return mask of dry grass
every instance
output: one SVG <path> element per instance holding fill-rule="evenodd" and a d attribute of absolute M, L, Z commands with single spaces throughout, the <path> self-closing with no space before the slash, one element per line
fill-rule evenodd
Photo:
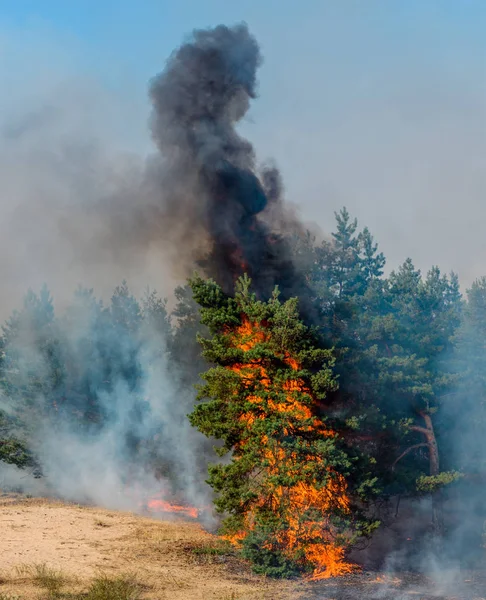
<path fill-rule="evenodd" d="M 78 596 L 79 600 L 83 598 L 86 600 L 139 600 L 144 590 L 145 586 L 139 583 L 135 577 L 131 575 L 119 575 L 115 577 L 110 577 L 103 574 L 93 580 L 86 594 L 82 594 Z"/>
<path fill-rule="evenodd" d="M 180 521 L 164 522 L 124 513 L 35 498 L 24 498 L 0 498 L 0 530 L 7 533 L 0 535 L 0 594 L 14 596 L 27 600 L 41 599 L 102 600 L 286 600 L 300 597 L 293 593 L 294 585 L 270 581 L 252 574 L 247 564 L 239 558 L 231 547 L 215 536 L 204 531 L 197 523 Z"/>
<path fill-rule="evenodd" d="M 69 582 L 70 578 L 66 577 L 61 571 L 50 567 L 45 564 L 39 564 L 35 565 L 20 565 L 15 569 L 20 578 L 31 582 L 38 587 L 44 590 L 49 598 L 57 598 L 61 596 L 61 592 L 65 585 Z"/>
<path fill-rule="evenodd" d="M 206 532 L 197 523 L 180 521 L 164 522 L 129 514 L 35 498 L 0 498 L 0 600 L 330 600 L 362 600 L 376 598 L 381 600 L 448 599 L 485 599 L 486 577 L 467 577 L 467 593 L 434 594 L 440 582 L 423 582 L 406 575 L 399 578 L 378 577 L 374 574 L 355 575 L 339 580 L 310 583 L 301 581 L 287 582 L 269 580 L 252 574 L 249 567 L 230 546 L 217 537 Z"/>
<path fill-rule="evenodd" d="M 98 527 L 110 527 L 111 525 L 111 523 L 109 523 L 101 519 L 97 519 L 99 520 L 95 520 L 95 525 Z"/>
<path fill-rule="evenodd" d="M 187 591 L 190 587 L 172 577 L 169 572 L 157 585 L 144 583 L 140 580 L 138 576 L 130 573 L 111 575 L 101 572 L 89 581 L 81 581 L 49 567 L 44 564 L 37 565 L 20 565 L 10 577 L 3 577 L 0 586 L 8 586 L 13 589 L 18 587 L 18 592 L 0 592 L 0 600 L 27 600 L 33 598 L 41 600 L 142 600 L 146 598 L 162 599 L 174 597 L 172 593 L 166 594 L 173 587 Z M 245 598 L 256 598 L 256 596 L 242 596 L 232 591 L 218 595 L 210 595 L 221 600 L 241 600 Z M 36 589 L 40 591 L 40 595 L 34 593 Z"/>
<path fill-rule="evenodd" d="M 212 540 L 186 544 L 181 551 L 184 552 L 186 560 L 196 565 L 222 565 L 226 572 L 239 572 L 251 577 L 251 571 L 249 565 L 240 559 L 234 548 L 228 542 L 221 540 L 216 539 Z"/>
<path fill-rule="evenodd" d="M 140 600 L 144 591 L 151 588 L 140 583 L 133 574 L 121 574 L 113 576 L 102 573 L 93 578 L 90 582 L 81 583 L 74 578 L 65 575 L 60 571 L 50 568 L 44 564 L 37 565 L 22 565 L 16 569 L 16 577 L 10 578 L 10 584 L 27 586 L 29 583 L 41 590 L 41 598 L 48 600 Z M 22 600 L 31 596 L 27 591 L 27 596 L 0 593 L 0 600 Z"/>

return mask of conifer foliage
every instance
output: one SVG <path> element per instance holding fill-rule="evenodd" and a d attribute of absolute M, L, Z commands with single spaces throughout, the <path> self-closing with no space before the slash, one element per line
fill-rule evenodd
<path fill-rule="evenodd" d="M 429 527 L 423 527 L 423 537 L 447 538 L 457 529 L 448 499 L 455 497 L 460 511 L 476 515 L 468 534 L 479 543 L 482 520 L 486 521 L 481 493 L 473 491 L 486 477 L 486 346 L 486 277 L 475 281 L 463 299 L 456 274 L 444 275 L 436 266 L 423 274 L 410 259 L 388 274 L 384 273 L 385 258 L 368 229 L 361 229 L 345 208 L 336 214 L 336 230 L 330 239 L 319 243 L 309 234 L 295 237 L 292 256 L 305 283 L 301 298 L 283 301 L 276 290 L 271 297 L 256 297 L 246 276 L 237 282 L 234 295 L 227 295 L 217 283 L 196 277 L 175 292 L 176 307 L 169 313 L 165 300 L 150 290 L 138 301 L 123 281 L 105 305 L 90 289 L 78 288 L 68 308 L 58 315 L 47 287 L 27 293 L 22 304 L 3 325 L 0 337 L 0 485 L 5 472 L 17 476 L 20 467 L 49 482 L 53 470 L 62 468 L 66 445 L 56 441 L 68 432 L 79 444 L 111 434 L 124 467 L 137 465 L 170 483 L 175 491 L 190 489 L 200 499 L 208 462 L 212 463 L 208 481 L 214 490 L 217 509 L 222 512 L 225 534 L 240 546 L 257 571 L 276 576 L 303 573 L 319 578 L 348 572 L 347 551 L 359 537 L 371 534 L 378 522 L 362 515 L 383 515 L 381 508 L 402 497 L 428 497 L 431 506 Z M 72 466 L 83 472 L 84 467 L 76 456 Z"/>
<path fill-rule="evenodd" d="M 320 348 L 313 333 L 299 318 L 297 299 L 280 302 L 277 289 L 267 302 L 257 300 L 250 290 L 250 280 L 244 277 L 237 281 L 235 298 L 226 296 L 215 282 L 194 278 L 191 283 L 195 299 L 201 305 L 201 320 L 209 329 L 212 337 L 200 339 L 206 359 L 214 365 L 203 375 L 205 382 L 200 388 L 200 403 L 189 417 L 193 425 L 206 435 L 223 440 L 221 454 L 232 453 L 229 461 L 211 467 L 209 482 L 217 493 L 216 507 L 227 515 L 223 529 L 229 538 L 242 545 L 244 553 L 251 559 L 257 571 L 277 576 L 309 571 L 315 579 L 348 573 L 353 567 L 345 561 L 345 550 L 357 537 L 371 531 L 373 524 L 367 522 L 356 507 L 355 460 L 346 450 L 336 429 L 337 423 L 322 412 L 321 403 L 337 385 L 332 370 L 334 362 L 332 351 Z M 361 480 L 361 491 L 367 488 Z"/>

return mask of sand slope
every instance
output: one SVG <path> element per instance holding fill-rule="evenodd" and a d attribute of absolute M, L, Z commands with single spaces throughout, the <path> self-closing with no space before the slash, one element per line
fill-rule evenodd
<path fill-rule="evenodd" d="M 87 581 L 101 571 L 108 574 L 132 573 L 147 586 L 146 598 L 170 598 L 175 600 L 244 599 L 296 598 L 292 584 L 275 583 L 252 575 L 244 563 L 231 564 L 232 558 L 199 555 L 194 551 L 217 542 L 216 537 L 207 533 L 196 523 L 177 521 L 160 521 L 130 514 L 36 499 L 9 499 L 0 501 L 0 567 L 2 575 L 0 592 L 15 591 L 20 585 L 23 594 L 36 598 L 35 586 L 29 591 L 25 579 L 16 575 L 18 568 L 23 565 L 45 564 L 82 581 Z"/>
<path fill-rule="evenodd" d="M 19 566 L 43 564 L 58 569 L 68 577 L 67 591 L 85 591 L 89 585 L 90 579 L 101 572 L 111 576 L 130 573 L 143 585 L 142 598 L 161 600 L 355 600 L 369 599 L 392 600 L 429 599 L 486 600 L 486 578 L 477 574 L 470 576 L 463 574 L 456 575 L 460 588 L 439 589 L 442 584 L 439 580 L 426 582 L 405 574 L 398 578 L 367 573 L 337 580 L 311 583 L 302 581 L 286 582 L 269 580 L 252 574 L 247 564 L 230 553 L 206 553 L 205 549 L 218 546 L 218 538 L 204 531 L 196 522 L 155 520 L 126 513 L 73 505 L 49 500 L 0 495 L 0 594 L 10 594 L 24 599 L 45 598 L 45 594 Z"/>

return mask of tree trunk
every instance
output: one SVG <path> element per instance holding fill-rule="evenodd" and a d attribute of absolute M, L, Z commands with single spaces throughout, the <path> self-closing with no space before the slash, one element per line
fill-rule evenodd
<path fill-rule="evenodd" d="M 437 442 L 431 416 L 421 411 L 420 415 L 424 420 L 426 427 L 412 426 L 412 430 L 423 433 L 429 453 L 429 472 L 430 476 L 435 476 L 439 475 L 440 471 L 439 455 Z M 443 505 L 443 499 L 442 492 L 440 489 L 432 493 L 431 499 L 432 503 L 432 526 L 435 537 L 441 537 L 444 532 Z"/>

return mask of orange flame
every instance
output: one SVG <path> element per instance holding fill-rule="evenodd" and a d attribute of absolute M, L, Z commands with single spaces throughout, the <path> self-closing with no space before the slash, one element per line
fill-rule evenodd
<path fill-rule="evenodd" d="M 346 513 L 351 512 L 345 479 L 341 475 L 328 468 L 328 480 L 324 488 L 315 478 L 308 483 L 301 482 L 289 487 L 279 487 L 273 490 L 271 498 L 261 498 L 257 505 L 269 504 L 275 507 L 285 505 L 287 525 L 286 530 L 278 534 L 278 541 L 286 553 L 294 555 L 300 551 L 307 562 L 315 566 L 311 579 L 323 579 L 347 574 L 355 570 L 356 566 L 345 561 L 345 549 L 334 540 L 335 532 L 327 514 L 335 507 Z M 310 421 L 313 425 L 303 425 L 303 431 L 314 428 L 325 437 L 336 437 L 335 432 L 329 430 L 321 420 L 313 414 L 312 410 L 300 400 L 303 392 L 308 399 L 313 395 L 296 373 L 301 369 L 299 363 L 286 352 L 283 357 L 284 362 L 296 372 L 295 377 L 285 383 L 286 402 L 274 402 L 270 399 L 265 399 L 268 409 L 289 414 L 298 419 Z M 283 468 L 291 475 L 298 474 L 303 465 L 295 453 L 287 453 L 263 434 L 260 441 L 268 467 L 266 472 L 271 475 Z M 263 323 L 251 323 L 245 316 L 241 325 L 234 334 L 234 345 L 247 352 L 256 345 L 268 339 L 269 331 Z M 238 364 L 228 368 L 237 373 L 249 384 L 256 379 L 265 387 L 270 387 L 271 382 L 265 369 L 258 360 L 250 360 L 245 364 Z M 233 543 L 238 544 L 246 537 L 246 531 L 253 530 L 254 514 L 250 509 L 246 516 L 245 530 L 229 538 Z M 244 413 L 240 419 L 251 426 L 259 417 L 251 413 Z M 247 398 L 251 403 L 261 404 L 263 399 L 251 395 Z M 324 459 L 318 455 L 311 458 L 322 464 Z M 315 516 L 311 519 L 303 516 L 311 512 Z M 244 446 L 244 440 L 239 447 Z"/>
<path fill-rule="evenodd" d="M 199 516 L 199 509 L 194 507 L 182 505 L 173 504 L 169 502 L 161 500 L 155 499 L 151 499 L 147 504 L 148 508 L 154 511 L 168 513 L 174 513 L 179 514 L 196 520 Z"/>

